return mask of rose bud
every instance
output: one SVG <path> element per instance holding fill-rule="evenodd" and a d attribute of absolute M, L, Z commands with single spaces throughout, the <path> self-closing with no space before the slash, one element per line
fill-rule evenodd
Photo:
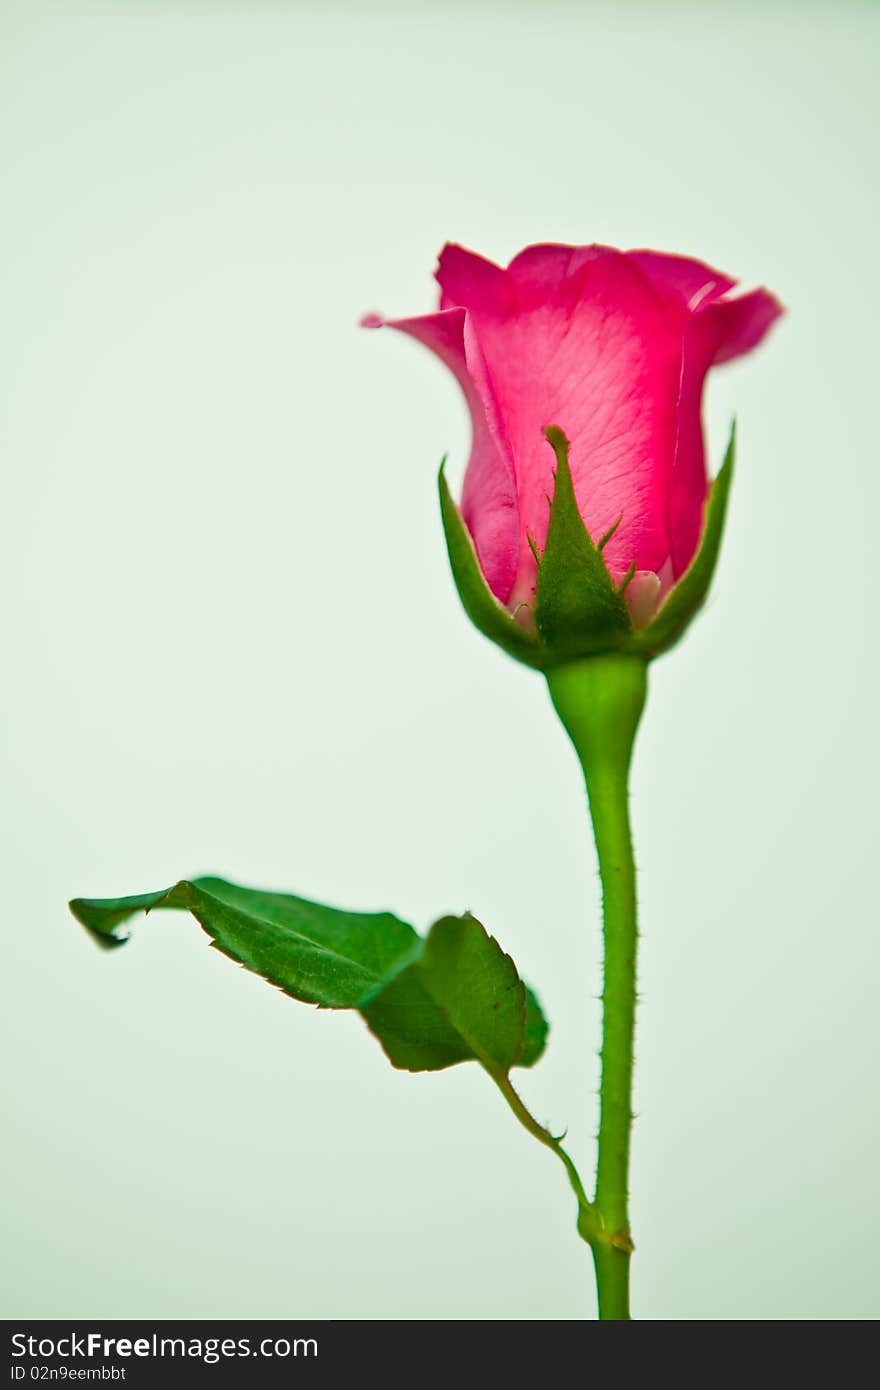
<path fill-rule="evenodd" d="M 599 652 L 621 651 L 653 656 L 675 643 L 706 597 L 717 557 L 733 463 L 733 434 L 723 467 L 712 485 L 707 480 L 701 414 L 702 387 L 709 368 L 751 351 L 782 312 L 781 304 L 764 288 L 735 296 L 735 281 L 697 260 L 650 251 L 620 251 L 602 246 L 535 245 L 524 250 L 504 269 L 457 245 L 446 245 L 439 259 L 440 306 L 431 314 L 388 321 L 370 314 L 365 327 L 391 326 L 414 337 L 434 351 L 456 376 L 471 412 L 473 439 L 459 510 L 440 474 L 442 515 L 453 573 L 464 607 L 477 626 L 513 656 L 541 669 Z"/>

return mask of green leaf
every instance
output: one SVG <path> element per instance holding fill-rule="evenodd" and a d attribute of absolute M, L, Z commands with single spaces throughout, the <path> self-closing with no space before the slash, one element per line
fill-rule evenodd
<path fill-rule="evenodd" d="M 431 928 L 419 967 L 429 994 L 477 1058 L 489 1071 L 505 1073 L 521 1059 L 524 1044 L 526 1016 L 525 988 L 511 959 L 475 918 L 467 914 L 461 917 L 444 917 Z"/>
<path fill-rule="evenodd" d="M 513 963 L 473 917 L 442 918 L 424 940 L 408 925 L 389 913 L 360 914 L 327 907 L 294 896 L 243 888 L 214 877 L 183 881 L 157 893 L 107 900 L 75 899 L 70 905 L 74 916 L 100 939 L 117 946 L 129 938 L 123 925 L 140 910 L 181 909 L 190 911 L 219 950 L 298 1000 L 329 1008 L 358 1009 L 395 1066 L 415 1071 L 441 1069 L 466 1060 L 478 1060 L 495 1074 L 516 1064 L 532 1066 L 542 1053 L 548 1029 L 536 999 L 520 980 Z"/>
<path fill-rule="evenodd" d="M 632 633 L 632 626 L 622 593 L 615 588 L 601 555 L 600 548 L 594 545 L 577 506 L 568 458 L 568 441 L 562 430 L 554 426 L 544 432 L 556 455 L 557 465 L 546 543 L 539 562 L 536 608 L 537 627 L 542 641 L 562 658 L 610 650 L 623 644 Z"/>
<path fill-rule="evenodd" d="M 411 964 L 394 977 L 380 985 L 373 996 L 363 1002 L 359 1010 L 394 1067 L 411 1071 L 436 1071 L 474 1058 L 474 1053 L 430 995 L 419 964 Z"/>
<path fill-rule="evenodd" d="M 357 914 L 324 907 L 290 895 L 260 892 L 211 877 L 181 882 L 164 892 L 114 900 L 76 900 L 70 905 L 75 917 L 94 932 L 123 942 L 129 935 L 119 927 L 139 910 L 182 909 L 190 911 L 218 949 L 298 1000 L 330 1008 L 354 1008 L 393 970 L 422 948 L 415 930 L 389 913 Z"/>
<path fill-rule="evenodd" d="M 361 1006 L 361 1012 L 395 1066 L 410 1070 L 437 1070 L 475 1057 L 494 1074 L 513 1065 L 532 1066 L 542 1056 L 549 1029 L 535 995 L 521 983 L 512 962 L 476 919 L 467 913 L 463 918 L 445 917 L 431 928 L 422 956 L 376 990 L 375 995 Z"/>
<path fill-rule="evenodd" d="M 525 1026 L 522 1053 L 518 1064 L 529 1068 L 539 1060 L 545 1048 L 549 1030 L 549 1026 L 537 998 L 527 984 L 525 990 Z"/>
<path fill-rule="evenodd" d="M 735 426 L 734 422 L 723 464 L 710 489 L 702 538 L 691 564 L 671 590 L 650 624 L 634 638 L 633 647 L 655 657 L 677 642 L 707 597 L 716 566 L 725 522 L 729 493 L 733 475 L 735 454 Z"/>
<path fill-rule="evenodd" d="M 544 664 L 544 656 L 538 643 L 508 612 L 497 600 L 487 585 L 469 532 L 449 490 L 444 471 L 445 459 L 438 478 L 442 522 L 454 581 L 465 612 L 479 630 L 514 658 L 540 670 Z"/>

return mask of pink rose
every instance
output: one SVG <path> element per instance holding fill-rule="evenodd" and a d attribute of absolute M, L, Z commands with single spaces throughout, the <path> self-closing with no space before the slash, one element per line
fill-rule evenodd
<path fill-rule="evenodd" d="M 577 507 L 594 544 L 615 527 L 601 554 L 616 586 L 635 568 L 623 591 L 635 628 L 643 627 L 692 561 L 701 537 L 708 489 L 701 417 L 702 388 L 708 369 L 754 349 L 783 310 L 764 288 L 733 296 L 734 280 L 698 261 L 663 253 L 547 244 L 527 247 L 504 269 L 457 245 L 444 247 L 436 275 L 441 292 L 438 312 L 390 321 L 369 315 L 366 327 L 390 326 L 413 336 L 433 350 L 455 374 L 471 410 L 473 439 L 460 507 L 486 581 L 496 599 L 512 614 L 534 606 L 538 553 L 545 547 L 556 460 L 543 430 L 557 425 L 569 439 L 569 461 Z"/>

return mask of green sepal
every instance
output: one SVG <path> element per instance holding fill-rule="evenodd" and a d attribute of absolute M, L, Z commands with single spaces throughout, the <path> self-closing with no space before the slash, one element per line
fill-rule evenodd
<path fill-rule="evenodd" d="M 537 563 L 534 635 L 511 617 L 488 589 L 469 533 L 447 487 L 442 466 L 440 473 L 440 500 L 446 539 L 455 582 L 466 613 L 481 631 L 515 658 L 545 672 L 583 657 L 618 651 L 652 659 L 675 645 L 707 598 L 717 562 L 724 527 L 735 456 L 735 422 L 722 466 L 708 492 L 702 538 L 691 564 L 667 595 L 650 624 L 635 630 L 623 595 L 635 566 L 615 586 L 602 559 L 602 548 L 614 532 L 619 521 L 595 545 L 578 511 L 568 458 L 568 441 L 562 430 L 554 426 L 544 432 L 558 459 L 544 552 L 529 538 Z"/>
<path fill-rule="evenodd" d="M 484 577 L 471 536 L 445 481 L 445 458 L 440 469 L 438 481 L 442 522 L 454 581 L 465 612 L 479 630 L 514 658 L 538 669 L 544 669 L 546 659 L 536 638 L 517 622 L 492 594 Z"/>
<path fill-rule="evenodd" d="M 360 914 L 327 907 L 295 896 L 243 888 L 214 877 L 183 881 L 157 893 L 107 900 L 76 899 L 69 905 L 75 917 L 103 942 L 117 946 L 129 938 L 123 924 L 140 910 L 177 909 L 190 911 L 220 951 L 298 1000 L 331 1009 L 358 1009 L 394 1066 L 412 1071 L 439 1070 L 466 1060 L 477 1060 L 495 1076 L 515 1065 L 532 1066 L 543 1052 L 548 1027 L 535 997 L 523 984 L 513 963 L 473 916 L 441 918 L 424 938 L 391 913 Z"/>
<path fill-rule="evenodd" d="M 564 432 L 555 425 L 543 431 L 555 452 L 557 464 L 546 541 L 539 560 L 536 600 L 536 624 L 541 641 L 553 652 L 554 661 L 618 649 L 634 634 L 622 588 L 616 588 L 603 561 L 600 548 L 593 542 L 578 509 L 568 457 L 569 445 Z"/>
<path fill-rule="evenodd" d="M 635 634 L 628 648 L 652 658 L 671 648 L 681 637 L 689 624 L 706 600 L 717 563 L 724 528 L 735 457 L 735 425 L 734 421 L 723 464 L 709 490 L 702 536 L 697 551 L 688 568 L 674 586 L 648 626 Z"/>

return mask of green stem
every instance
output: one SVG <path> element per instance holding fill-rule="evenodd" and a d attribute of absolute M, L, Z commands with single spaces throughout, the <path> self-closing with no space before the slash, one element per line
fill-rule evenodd
<path fill-rule="evenodd" d="M 642 657 L 607 655 L 575 661 L 547 673 L 552 701 L 575 747 L 586 781 L 603 889 L 604 948 L 603 1028 L 597 1173 L 594 1206 L 601 1230 L 592 1243 L 597 1282 L 600 1320 L 629 1320 L 629 1266 L 632 1247 L 628 1210 L 628 1177 L 632 1115 L 632 1087 L 637 935 L 635 874 L 628 809 L 628 776 L 633 744 L 646 695 L 646 665 Z"/>
<path fill-rule="evenodd" d="M 513 1086 L 507 1073 L 490 1071 L 489 1074 L 495 1082 L 516 1117 L 526 1130 L 557 1156 L 565 1168 L 570 1184 L 578 1203 L 577 1229 L 582 1238 L 590 1244 L 599 1237 L 599 1225 L 596 1210 L 588 1198 L 575 1164 L 562 1146 L 560 1139 L 553 1135 L 532 1116 Z"/>

